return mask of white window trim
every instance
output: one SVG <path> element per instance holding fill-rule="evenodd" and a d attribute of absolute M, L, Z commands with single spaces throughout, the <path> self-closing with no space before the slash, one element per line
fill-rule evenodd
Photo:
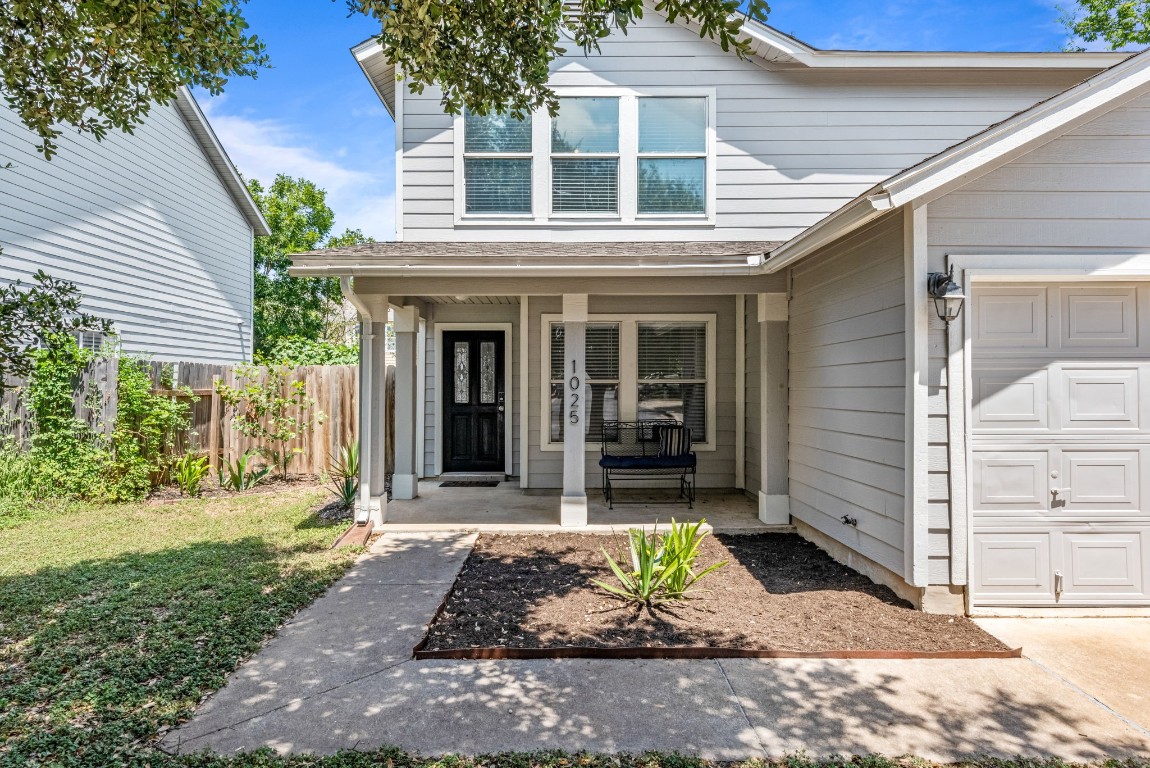
<path fill-rule="evenodd" d="M 704 323 L 706 327 L 706 410 L 707 432 L 705 441 L 693 443 L 693 450 L 700 452 L 717 451 L 717 392 L 719 387 L 717 361 L 717 315 L 712 313 L 702 314 L 658 314 L 589 314 L 587 324 L 616 323 L 620 325 L 619 352 L 619 420 L 624 421 L 637 421 L 638 351 L 638 324 L 646 322 L 691 323 Z M 550 324 L 563 321 L 562 314 L 541 314 L 540 325 L 540 451 L 562 452 L 565 443 L 551 441 L 550 434 L 551 389 L 550 364 Z M 589 434 L 586 443 L 588 452 L 599 452 L 601 444 Z"/>
<path fill-rule="evenodd" d="M 532 114 L 532 214 L 470 214 L 465 212 L 464 173 L 464 119 L 462 114 L 454 116 L 454 224 L 458 227 L 552 227 L 556 226 L 635 227 L 714 227 L 716 211 L 717 159 L 717 89 L 704 87 L 652 87 L 639 89 L 618 87 L 558 87 L 553 89 L 559 97 L 619 97 L 619 211 L 607 213 L 553 213 L 551 209 L 551 117 L 544 111 Z M 637 213 L 638 115 L 638 99 L 643 97 L 703 97 L 707 99 L 705 209 L 703 214 L 657 213 L 641 214 Z"/>

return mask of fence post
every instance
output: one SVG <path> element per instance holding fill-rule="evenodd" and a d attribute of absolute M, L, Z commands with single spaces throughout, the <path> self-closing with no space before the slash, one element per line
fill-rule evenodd
<path fill-rule="evenodd" d="M 212 471 L 217 472 L 220 464 L 221 400 L 218 390 L 220 375 L 213 375 L 208 435 L 208 442 L 209 460 Z"/>

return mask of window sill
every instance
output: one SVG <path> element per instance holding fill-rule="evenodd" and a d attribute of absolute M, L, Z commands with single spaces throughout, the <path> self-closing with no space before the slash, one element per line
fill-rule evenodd
<path fill-rule="evenodd" d="M 649 218 L 647 217 L 626 221 L 617 217 L 555 218 L 544 220 L 514 217 L 497 218 L 491 217 L 476 218 L 469 216 L 455 218 L 454 226 L 458 228 L 508 227 L 523 228 L 577 228 L 596 227 L 621 228 L 716 228 L 714 219 Z"/>

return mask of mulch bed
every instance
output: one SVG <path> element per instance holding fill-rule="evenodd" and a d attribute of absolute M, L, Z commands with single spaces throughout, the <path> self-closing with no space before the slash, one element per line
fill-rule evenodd
<path fill-rule="evenodd" d="M 557 649 L 554 655 L 580 655 L 568 649 L 673 648 L 713 648 L 806 653 L 859 651 L 1002 654 L 1009 650 L 967 618 L 920 613 L 887 588 L 832 560 L 827 554 L 795 534 L 709 535 L 702 544 L 699 567 L 727 559 L 729 564 L 699 583 L 700 593 L 688 601 L 662 604 L 650 609 L 625 603 L 591 584 L 591 579 L 615 582 L 599 547 L 605 547 L 619 563 L 628 562 L 625 537 L 565 533 L 548 535 L 481 535 L 419 651 L 426 654 L 462 649 Z"/>
<path fill-rule="evenodd" d="M 267 477 L 254 488 L 239 492 L 217 486 L 215 475 L 210 475 L 204 479 L 199 498 L 207 499 L 222 498 L 234 496 L 261 495 L 274 494 L 304 487 L 321 487 L 321 479 L 317 475 L 294 474 L 285 479 L 277 477 Z M 181 495 L 178 487 L 175 484 L 158 487 L 148 497 L 149 502 L 163 503 L 189 499 Z"/>

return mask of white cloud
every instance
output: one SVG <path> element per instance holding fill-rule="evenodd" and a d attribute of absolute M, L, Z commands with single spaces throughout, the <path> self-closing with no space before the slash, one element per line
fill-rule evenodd
<path fill-rule="evenodd" d="M 349 152 L 341 146 L 319 151 L 308 138 L 279 121 L 230 114 L 225 111 L 225 97 L 204 99 L 201 105 L 229 156 L 244 176 L 269 183 L 280 173 L 306 178 L 326 190 L 328 203 L 335 213 L 335 234 L 348 228 L 357 229 L 376 239 L 394 239 L 395 223 L 393 174 L 387 169 L 368 169 L 348 166 Z"/>

